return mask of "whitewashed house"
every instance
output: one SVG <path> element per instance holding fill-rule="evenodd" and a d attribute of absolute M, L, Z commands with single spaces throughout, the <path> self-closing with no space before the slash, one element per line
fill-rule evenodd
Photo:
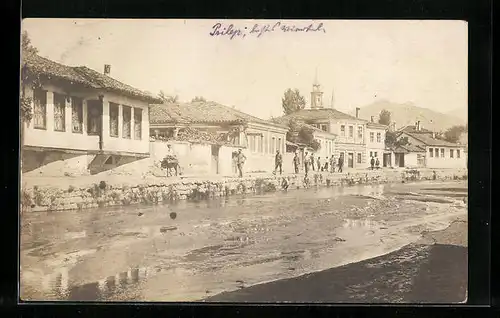
<path fill-rule="evenodd" d="M 146 93 L 113 79 L 110 75 L 110 66 L 106 65 L 103 74 L 84 66 L 74 67 L 64 65 L 34 54 L 23 56 L 22 71 L 21 102 L 31 102 L 32 119 L 22 123 L 22 144 L 23 150 L 22 165 L 23 173 L 30 174 L 55 176 L 59 175 L 96 173 L 149 156 L 149 104 L 160 101 Z"/>

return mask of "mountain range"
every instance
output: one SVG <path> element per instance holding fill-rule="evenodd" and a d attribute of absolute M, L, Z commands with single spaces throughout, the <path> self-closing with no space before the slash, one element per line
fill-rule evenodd
<path fill-rule="evenodd" d="M 420 121 L 421 127 L 435 131 L 443 131 L 455 125 L 464 125 L 467 121 L 467 110 L 456 109 L 447 113 L 443 113 L 429 109 L 417 106 L 410 102 L 400 104 L 391 102 L 387 100 L 381 100 L 360 108 L 359 117 L 366 120 L 370 120 L 372 115 L 375 122 L 378 122 L 380 112 L 385 109 L 391 113 L 391 121 L 395 123 L 397 128 L 398 128 L 408 125 L 414 125 L 416 121 Z M 355 116 L 356 111 L 354 110 L 348 113 Z"/>

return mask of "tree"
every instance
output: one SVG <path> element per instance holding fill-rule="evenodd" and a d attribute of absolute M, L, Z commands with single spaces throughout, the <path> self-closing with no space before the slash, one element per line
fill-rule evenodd
<path fill-rule="evenodd" d="M 38 49 L 34 47 L 31 43 L 31 40 L 27 31 L 23 31 L 22 34 L 22 39 L 21 43 L 22 49 L 22 53 L 24 54 L 28 53 L 29 54 L 36 54 L 38 53 Z"/>
<path fill-rule="evenodd" d="M 205 98 L 201 96 L 195 96 L 192 100 L 192 102 L 205 102 L 207 101 L 206 98 Z"/>
<path fill-rule="evenodd" d="M 446 130 L 444 134 L 444 139 L 449 142 L 453 143 L 457 143 L 459 140 L 462 134 L 467 131 L 467 130 L 466 126 L 460 125 L 455 125 Z"/>
<path fill-rule="evenodd" d="M 388 126 L 391 122 L 391 114 L 388 110 L 384 109 L 380 112 L 379 116 L 378 123 L 384 125 Z"/>
<path fill-rule="evenodd" d="M 179 99 L 178 95 L 173 96 L 171 95 L 166 95 L 163 90 L 160 90 L 159 95 L 158 93 L 158 98 L 160 98 L 164 104 L 167 103 L 176 103 L 180 100 Z"/>
<path fill-rule="evenodd" d="M 306 102 L 304 97 L 300 95 L 300 93 L 298 89 L 293 90 L 289 88 L 284 92 L 284 96 L 282 99 L 282 105 L 285 115 L 288 115 L 297 111 L 305 108 Z"/>
<path fill-rule="evenodd" d="M 298 136 L 299 142 L 300 142 L 310 147 L 315 151 L 319 150 L 321 148 L 321 144 L 315 139 L 314 138 L 313 130 L 308 127 L 304 126 L 300 128 Z"/>
<path fill-rule="evenodd" d="M 408 139 L 407 137 L 403 137 L 398 139 L 396 133 L 391 131 L 386 131 L 385 142 L 386 147 L 390 148 L 391 149 L 408 144 Z"/>

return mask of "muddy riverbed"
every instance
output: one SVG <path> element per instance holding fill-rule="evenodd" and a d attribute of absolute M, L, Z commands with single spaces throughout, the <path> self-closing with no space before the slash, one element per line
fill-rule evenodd
<path fill-rule="evenodd" d="M 426 182 L 327 188 L 291 191 L 265 195 L 196 202 L 183 202 L 173 205 L 124 207 L 71 211 L 27 213 L 22 216 L 21 245 L 21 298 L 25 300 L 67 300 L 188 301 L 200 300 L 221 293 L 275 280 L 294 277 L 367 259 L 392 252 L 420 239 L 421 233 L 443 229 L 456 219 L 466 216 L 467 183 L 463 181 L 447 182 Z"/>

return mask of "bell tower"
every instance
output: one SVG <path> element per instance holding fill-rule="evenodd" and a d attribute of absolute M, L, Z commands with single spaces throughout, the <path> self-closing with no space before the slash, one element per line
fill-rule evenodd
<path fill-rule="evenodd" d="M 313 88 L 311 94 L 311 109 L 315 109 L 324 108 L 323 103 L 323 92 L 321 91 L 321 87 L 318 81 L 317 74 L 317 69 L 316 72 L 315 79 L 313 83 Z"/>

